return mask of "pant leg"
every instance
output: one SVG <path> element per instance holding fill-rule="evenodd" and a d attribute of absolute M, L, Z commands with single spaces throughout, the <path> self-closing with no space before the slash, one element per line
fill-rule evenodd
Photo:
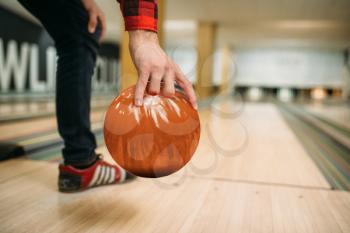
<path fill-rule="evenodd" d="M 90 106 L 91 78 L 95 63 L 95 58 L 92 52 L 83 45 L 78 45 L 73 49 L 61 49 L 59 53 L 57 71 L 56 96 L 56 108 L 58 127 L 60 134 L 64 140 L 64 147 L 62 151 L 65 164 L 80 165 L 88 164 L 96 159 L 95 151 L 96 147 L 96 141 L 90 127 Z"/>
<path fill-rule="evenodd" d="M 91 79 L 95 65 L 98 48 L 98 40 L 100 33 L 99 29 L 92 35 L 87 31 L 88 15 L 82 5 L 80 0 L 57 0 L 53 1 L 41 0 L 20 0 L 20 2 L 38 18 L 53 38 L 56 46 L 58 57 L 56 91 L 56 112 L 59 132 L 64 141 L 64 147 L 62 151 L 65 164 L 78 165 L 83 165 L 88 164 L 96 159 L 95 148 L 96 150 L 96 141 L 90 126 L 90 109 L 91 87 Z"/>

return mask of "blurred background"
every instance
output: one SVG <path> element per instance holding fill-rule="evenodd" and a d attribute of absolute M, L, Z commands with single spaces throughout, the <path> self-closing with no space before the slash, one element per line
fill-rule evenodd
<path fill-rule="evenodd" d="M 231 97 L 233 106 L 252 103 L 263 106 L 268 102 L 287 123 L 289 127 L 328 178 L 335 187 L 349 188 L 350 110 L 349 106 L 350 88 L 350 0 L 299 0 L 291 1 L 269 0 L 220 0 L 216 1 L 202 0 L 164 0 L 159 3 L 161 9 L 159 22 L 161 42 L 168 55 L 178 63 L 196 88 L 202 107 L 211 106 L 216 99 Z M 35 18 L 34 18 L 14 0 L 0 0 L 0 118 L 1 136 L 0 140 L 22 146 L 28 157 L 36 159 L 48 159 L 57 157 L 61 142 L 55 130 L 54 107 L 56 53 L 52 40 Z M 107 18 L 107 34 L 102 43 L 93 81 L 92 117 L 93 128 L 101 143 L 103 115 L 107 106 L 120 90 L 133 83 L 136 79 L 127 49 L 127 37 L 123 29 L 123 23 L 118 2 L 111 0 L 97 0 Z M 272 120 L 265 116 L 264 110 L 260 110 L 255 113 L 263 119 L 262 123 Z"/>
<path fill-rule="evenodd" d="M 350 90 L 350 0 L 159 0 L 159 36 L 162 46 L 170 57 L 177 62 L 194 86 L 199 99 L 201 124 L 201 139 L 197 150 L 191 161 L 177 173 L 163 179 L 137 179 L 129 184 L 106 187 L 74 195 L 65 195 L 57 192 L 57 164 L 61 159 L 62 142 L 57 132 L 55 109 L 56 50 L 50 37 L 36 20 L 14 0 L 0 0 L 0 160 L 5 160 L 0 165 L 0 232 L 27 232 L 29 228 L 37 232 L 159 232 L 350 232 Z M 91 115 L 92 129 L 97 137 L 99 147 L 96 151 L 112 161 L 103 142 L 103 124 L 105 111 L 112 100 L 123 89 L 135 83 L 137 76 L 128 51 L 128 36 L 125 32 L 118 2 L 114 0 L 95 0 L 107 16 L 107 34 L 102 42 L 93 80 L 92 110 Z M 6 160 L 16 156 L 21 158 Z"/>
<path fill-rule="evenodd" d="M 238 0 L 202 1 L 169 0 L 160 2 L 159 34 L 162 44 L 168 55 L 180 65 L 189 80 L 194 84 L 202 106 L 206 106 L 217 97 L 239 95 L 241 101 L 262 103 L 266 102 L 273 103 L 288 122 L 297 135 L 309 135 L 302 142 L 308 144 L 318 143 L 327 145 L 332 149 L 327 152 L 336 157 L 341 155 L 347 165 L 343 174 L 348 181 L 349 172 L 348 168 L 350 141 L 350 111 L 349 107 L 350 85 L 350 1 L 344 0 L 248 1 Z M 21 145 L 30 158 L 50 157 L 50 150 L 56 151 L 62 145 L 56 133 L 50 131 L 53 126 L 56 61 L 56 51 L 52 40 L 35 18 L 30 15 L 16 0 L 0 0 L 0 120 L 2 141 Z M 121 90 L 134 82 L 136 77 L 127 49 L 127 37 L 123 29 L 123 24 L 118 2 L 110 0 L 97 0 L 107 18 L 107 33 L 102 43 L 93 80 L 92 116 L 93 126 L 101 144 L 101 127 L 104 111 L 112 99 Z M 37 120 L 44 129 L 26 127 L 25 123 L 33 126 Z M 44 124 L 40 123 L 45 119 L 49 121 Z"/>

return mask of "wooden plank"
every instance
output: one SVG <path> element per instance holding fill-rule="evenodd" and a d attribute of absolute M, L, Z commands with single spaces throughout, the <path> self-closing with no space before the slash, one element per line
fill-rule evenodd
<path fill-rule="evenodd" d="M 269 104 L 246 104 L 242 113 L 237 117 L 230 119 L 226 119 L 216 114 L 213 114 L 213 111 L 201 114 L 202 119 L 202 132 L 199 148 L 187 167 L 191 175 L 245 181 L 262 182 L 313 187 L 330 188 L 328 183 L 306 152 L 301 144 L 273 105 Z M 246 138 L 247 145 L 238 153 L 233 152 L 223 153 L 221 150 L 233 151 L 243 145 Z M 224 111 L 230 111 L 229 105 L 225 106 Z M 200 169 L 204 170 L 202 173 Z"/>
<path fill-rule="evenodd" d="M 4 141 L 14 139 L 12 138 L 19 137 L 29 135 L 35 133 L 45 132 L 48 131 L 57 129 L 57 121 L 55 117 L 49 117 L 47 118 L 37 119 L 25 121 L 6 124 L 0 125 L 0 140 Z M 104 113 L 104 111 L 96 111 L 91 113 L 91 121 L 94 122 L 99 122 L 103 121 Z"/>
<path fill-rule="evenodd" d="M 338 124 L 343 127 L 350 130 L 350 110 L 347 104 L 346 103 L 340 104 L 333 104 L 335 105 L 328 104 L 328 105 L 317 103 L 319 104 L 314 104 L 306 105 L 304 106 L 306 110 L 319 116 L 327 119 L 337 123 Z"/>
<path fill-rule="evenodd" d="M 289 129 L 273 105 L 267 104 L 246 104 L 245 108 L 241 115 L 237 118 L 229 119 L 224 119 L 210 111 L 201 111 L 202 125 L 202 133 L 199 147 L 194 157 L 186 167 L 190 175 L 246 181 L 263 182 L 293 185 L 316 187 L 329 188 L 329 185 L 295 136 Z M 52 119 L 47 122 L 26 122 L 26 125 L 18 124 L 3 130 L 5 135 L 26 133 L 40 130 L 41 127 L 56 127 L 56 125 L 52 126 L 54 119 Z M 241 153 L 224 154 L 220 152 L 220 148 L 228 150 L 238 148 L 247 136 L 248 143 Z M 101 119 L 104 113 L 98 112 L 93 114 L 93 120 Z M 226 111 L 230 111 L 230 105 L 224 106 Z M 209 138 L 208 127 L 210 130 L 211 138 Z M 246 135 L 244 130 L 245 128 L 248 134 Z"/>
<path fill-rule="evenodd" d="M 14 160 L 4 161 L 0 163 L 0 183 L 2 183 L 10 180 L 16 177 L 22 176 L 26 174 L 39 169 L 45 165 L 46 164 L 40 163 L 33 163 L 32 161 L 24 159 L 12 159 Z"/>
<path fill-rule="evenodd" d="M 56 191 L 57 164 L 29 161 L 28 167 L 35 168 L 37 163 L 45 164 L 44 168 L 32 172 L 22 176 L 13 178 L 4 184 L 0 184 L 0 223 L 2 232 L 33 232 L 163 232 L 333 232 L 347 232 L 350 228 L 350 193 L 338 191 L 295 188 L 272 185 L 260 185 L 240 183 L 229 181 L 218 181 L 207 178 L 187 177 L 184 182 L 174 186 L 170 189 L 162 186 L 150 179 L 138 179 L 127 184 L 110 186 L 76 194 L 63 194 Z M 174 177 L 162 178 L 162 182 L 170 182 Z"/>
<path fill-rule="evenodd" d="M 200 146 L 192 162 L 183 169 L 174 175 L 156 180 L 140 178 L 131 183 L 98 188 L 76 194 L 62 194 L 57 191 L 57 164 L 19 159 L 0 163 L 0 224 L 2 232 L 43 232 L 202 232 L 350 232 L 350 193 L 346 192 L 327 190 L 329 186 L 300 144 L 273 106 L 268 104 L 246 104 L 245 109 L 239 118 L 229 120 L 221 118 L 209 111 L 201 111 L 203 132 Z M 221 152 L 214 156 L 217 149 L 212 144 L 205 127 L 209 124 L 220 147 L 228 149 L 236 148 L 244 135 L 239 120 L 247 128 L 249 142 L 243 151 L 234 156 L 225 155 Z M 108 161 L 112 160 L 104 146 L 98 149 Z M 218 162 L 212 169 L 204 170 L 212 164 L 213 158 L 218 158 Z"/>
<path fill-rule="evenodd" d="M 302 146 L 294 134 L 290 130 L 274 106 L 270 104 L 246 104 L 245 108 L 241 115 L 237 118 L 231 119 L 225 119 L 215 115 L 212 111 L 204 110 L 200 113 L 202 127 L 201 138 L 197 151 L 191 161 L 183 169 L 191 176 L 235 180 L 233 181 L 270 183 L 283 185 L 302 186 L 310 188 L 321 188 L 330 189 L 330 186 L 322 174 Z M 243 138 L 247 136 L 249 141 L 242 151 L 236 154 L 232 153 L 224 154 L 220 152 L 221 148 L 228 150 L 238 148 L 243 142 Z M 216 141 L 214 142 L 208 137 L 208 126 L 212 129 L 211 134 Z M 110 158 L 106 148 L 101 148 L 99 152 Z M 242 124 L 246 129 L 248 134 L 246 135 L 242 128 Z"/>

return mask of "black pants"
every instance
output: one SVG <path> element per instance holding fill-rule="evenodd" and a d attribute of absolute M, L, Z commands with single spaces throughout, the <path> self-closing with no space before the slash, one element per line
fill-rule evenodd
<path fill-rule="evenodd" d="M 88 14 L 85 9 L 80 0 L 19 0 L 22 5 L 38 18 L 48 32 L 54 40 L 58 56 L 56 90 L 56 110 L 59 132 L 64 141 L 64 148 L 62 151 L 65 164 L 76 165 L 84 165 L 89 164 L 96 159 L 95 148 L 96 150 L 96 141 L 90 127 L 90 110 L 91 88 L 91 79 L 95 65 L 97 52 L 99 45 L 98 41 L 101 31 L 99 26 L 94 34 L 90 34 L 87 29 L 88 21 Z"/>

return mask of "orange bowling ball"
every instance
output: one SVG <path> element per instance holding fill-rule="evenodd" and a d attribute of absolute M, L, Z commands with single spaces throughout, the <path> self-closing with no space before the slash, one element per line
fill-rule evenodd
<path fill-rule="evenodd" d="M 176 91 L 175 96 L 170 98 L 159 95 L 144 95 L 144 102 L 141 107 L 137 107 L 133 104 L 134 100 L 135 85 L 123 91 L 110 105 L 105 116 L 104 129 L 104 139 L 109 152 L 117 163 L 126 170 L 138 176 L 152 178 L 165 176 L 174 173 L 183 167 L 192 157 L 198 145 L 200 136 L 200 123 L 198 113 L 190 104 L 182 92 Z"/>

